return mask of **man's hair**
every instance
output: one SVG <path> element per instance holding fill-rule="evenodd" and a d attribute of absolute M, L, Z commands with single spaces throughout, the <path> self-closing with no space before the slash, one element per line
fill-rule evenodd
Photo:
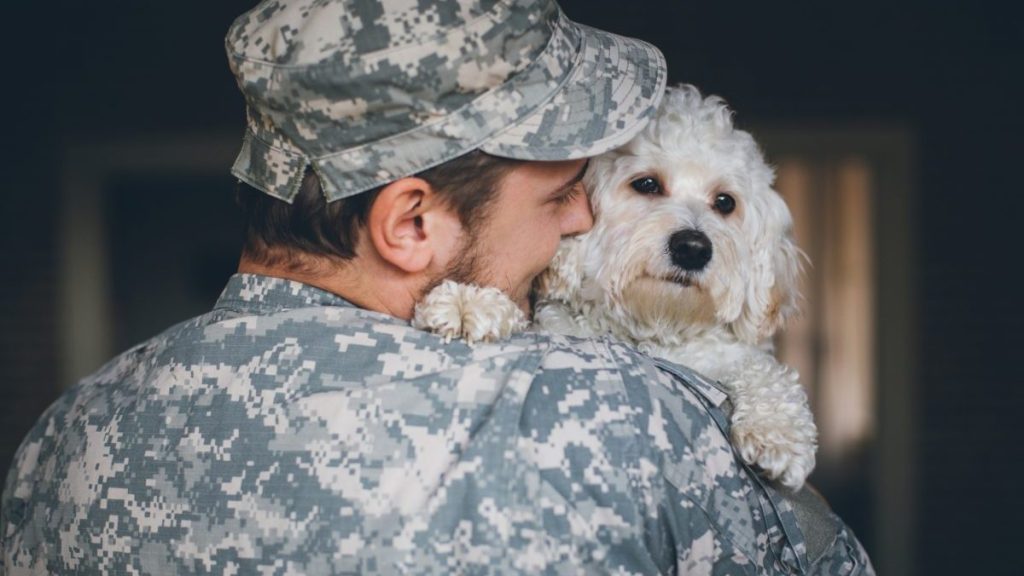
<path fill-rule="evenodd" d="M 243 258 L 265 266 L 283 266 L 293 271 L 313 272 L 308 256 L 340 263 L 355 257 L 360 228 L 366 225 L 371 207 L 383 186 L 336 201 L 326 202 L 317 173 L 307 169 L 299 192 L 290 204 L 243 183 L 239 183 L 237 201 L 243 212 L 245 229 Z M 476 150 L 417 174 L 431 185 L 440 197 L 458 216 L 463 227 L 471 235 L 489 216 L 488 207 L 496 197 L 499 184 L 504 176 L 522 162 L 492 156 Z"/>

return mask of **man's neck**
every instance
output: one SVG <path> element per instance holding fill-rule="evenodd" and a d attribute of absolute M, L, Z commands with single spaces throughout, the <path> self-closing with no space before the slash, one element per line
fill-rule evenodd
<path fill-rule="evenodd" d="M 299 267 L 269 266 L 250 260 L 243 256 L 238 267 L 238 273 L 255 274 L 286 279 L 306 284 L 334 294 L 362 308 L 383 313 L 406 320 L 411 320 L 419 292 L 408 288 L 414 279 L 399 276 L 392 270 L 383 269 L 368 270 L 365 262 L 355 260 L 341 265 L 331 262 L 320 261 Z"/>

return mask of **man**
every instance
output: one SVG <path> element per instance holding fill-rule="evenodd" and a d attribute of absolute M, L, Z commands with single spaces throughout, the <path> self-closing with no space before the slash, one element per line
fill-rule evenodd
<path fill-rule="evenodd" d="M 248 105 L 248 131 L 233 173 L 248 184 L 239 193 L 248 228 L 241 263 L 212 312 L 182 324 L 126 352 L 69 391 L 47 411 L 19 450 L 3 495 L 2 564 L 7 572 L 287 574 L 371 573 L 870 573 L 867 557 L 847 529 L 811 494 L 781 495 L 740 464 L 729 445 L 723 392 L 684 367 L 658 362 L 612 341 L 581 341 L 534 333 L 472 348 L 412 329 L 408 322 L 417 300 L 444 277 L 501 287 L 527 311 L 530 283 L 550 260 L 561 237 L 587 231 L 593 220 L 580 182 L 587 158 L 623 143 L 643 127 L 665 86 L 665 62 L 652 46 L 570 23 L 551 0 L 438 2 L 271 0 L 237 19 L 227 38 L 228 55 Z"/>

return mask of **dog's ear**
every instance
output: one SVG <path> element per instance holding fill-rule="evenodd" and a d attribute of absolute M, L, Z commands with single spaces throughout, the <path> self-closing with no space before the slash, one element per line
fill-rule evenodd
<path fill-rule="evenodd" d="M 754 236 L 746 298 L 741 314 L 732 324 L 733 331 L 740 340 L 753 344 L 758 344 L 771 337 L 798 313 L 801 296 L 799 290 L 803 254 L 793 241 L 791 219 L 789 212 L 781 198 L 773 191 L 766 196 L 768 217 L 764 221 L 774 224 Z"/>
<path fill-rule="evenodd" d="M 538 278 L 535 285 L 535 296 L 538 301 L 551 301 L 574 302 L 579 299 L 583 274 L 582 251 L 582 241 L 577 237 L 570 237 L 561 241 L 559 248 L 554 258 L 548 267 Z"/>

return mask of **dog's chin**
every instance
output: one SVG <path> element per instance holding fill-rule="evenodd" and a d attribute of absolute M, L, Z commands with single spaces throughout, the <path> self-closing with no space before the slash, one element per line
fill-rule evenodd
<path fill-rule="evenodd" d="M 677 285 L 684 288 L 693 288 L 697 290 L 703 290 L 704 288 L 696 275 L 689 273 L 683 273 L 661 278 L 650 278 L 653 280 L 658 280 Z"/>
<path fill-rule="evenodd" d="M 698 297 L 691 292 L 705 292 L 706 288 L 699 275 L 691 273 L 679 273 L 663 276 L 645 275 L 638 278 L 636 281 L 648 286 L 649 289 L 680 292 L 680 297 L 692 298 Z"/>
<path fill-rule="evenodd" d="M 709 327 L 716 323 L 714 302 L 709 292 L 697 277 L 690 275 L 674 275 L 669 277 L 641 276 L 629 283 L 622 292 L 623 304 L 644 325 L 688 333 Z"/>

